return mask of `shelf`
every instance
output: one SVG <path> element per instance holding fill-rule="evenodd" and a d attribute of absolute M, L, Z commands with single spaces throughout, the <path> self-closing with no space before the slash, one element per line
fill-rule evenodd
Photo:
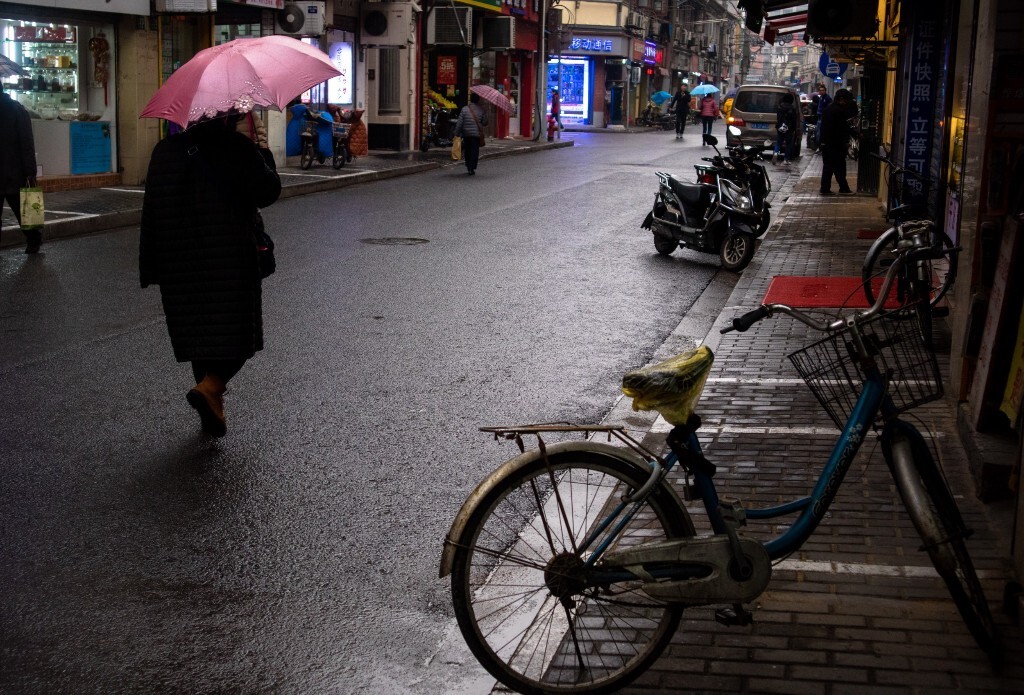
<path fill-rule="evenodd" d="M 60 67 L 52 67 L 30 66 L 21 66 L 27 70 L 35 70 L 58 71 L 56 70 L 65 71 L 73 71 L 78 72 L 78 66 Z"/>
<path fill-rule="evenodd" d="M 13 87 L 5 85 L 5 91 L 12 92 L 32 93 L 39 94 L 62 95 L 77 96 L 78 92 L 54 91 L 50 90 L 28 89 L 17 87 Z"/>

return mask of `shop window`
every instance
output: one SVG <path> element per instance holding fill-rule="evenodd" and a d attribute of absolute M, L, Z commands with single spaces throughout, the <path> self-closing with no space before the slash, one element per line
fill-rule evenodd
<path fill-rule="evenodd" d="M 378 85 L 378 113 L 400 113 L 402 109 L 401 88 L 400 49 L 393 47 L 383 47 L 379 49 L 379 63 L 380 73 Z"/>
<path fill-rule="evenodd" d="M 219 24 L 215 26 L 214 37 L 215 45 L 219 45 L 238 38 L 255 38 L 261 36 L 261 25 L 258 23 L 244 23 L 242 24 Z"/>

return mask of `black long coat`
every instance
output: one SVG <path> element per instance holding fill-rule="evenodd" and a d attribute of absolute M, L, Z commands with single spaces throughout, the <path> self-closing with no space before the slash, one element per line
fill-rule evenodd
<path fill-rule="evenodd" d="M 140 236 L 140 280 L 142 287 L 159 284 L 174 355 L 180 361 L 250 358 L 263 347 L 261 285 L 252 221 L 256 209 L 273 204 L 282 189 L 270 151 L 258 149 L 248 138 L 214 120 L 159 142 L 153 152 L 147 177 Z"/>
<path fill-rule="evenodd" d="M 0 92 L 0 193 L 4 195 L 18 193 L 20 188 L 24 187 L 28 179 L 36 176 L 36 165 L 34 141 L 30 118 L 25 108 L 4 93 Z"/>

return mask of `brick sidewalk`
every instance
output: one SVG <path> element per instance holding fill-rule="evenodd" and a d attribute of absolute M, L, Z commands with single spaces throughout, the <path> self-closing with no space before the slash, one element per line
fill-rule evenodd
<path fill-rule="evenodd" d="M 827 519 L 802 549 L 775 568 L 771 585 L 754 606 L 755 625 L 727 628 L 715 622 L 712 609 L 690 609 L 671 645 L 651 670 L 625 692 L 651 692 L 906 693 L 946 691 L 1024 692 L 1024 669 L 1012 656 L 1021 654 L 1021 635 L 999 608 L 1008 571 L 1010 525 L 1002 507 L 985 507 L 974 498 L 965 456 L 956 434 L 954 406 L 948 398 L 913 410 L 937 440 L 944 469 L 974 535 L 968 543 L 1006 647 L 1009 665 L 996 675 L 964 626 L 941 580 L 934 572 L 898 497 L 877 442 L 869 437 L 852 466 Z M 855 238 L 858 228 L 883 228 L 882 207 L 873 197 L 819 197 L 820 157 L 805 157 L 803 175 L 779 194 L 775 207 L 777 219 L 750 266 L 743 273 L 707 341 L 716 354 L 716 362 L 699 407 L 705 453 L 718 467 L 716 478 L 721 494 L 739 498 L 749 507 L 771 505 L 808 495 L 839 433 L 784 356 L 818 338 L 788 316 L 766 320 L 745 334 L 717 332 L 733 317 L 760 304 L 773 275 L 857 275 L 870 241 Z M 777 534 L 785 527 L 752 521 L 745 532 L 761 539 Z M 645 442 L 655 450 L 663 449 L 667 425 L 660 419 Z M 702 510 L 691 508 L 696 523 Z"/>

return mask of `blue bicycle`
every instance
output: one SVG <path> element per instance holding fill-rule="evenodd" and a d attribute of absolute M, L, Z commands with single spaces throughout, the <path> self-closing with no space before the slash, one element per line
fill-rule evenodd
<path fill-rule="evenodd" d="M 745 331 L 761 319 L 784 313 L 827 336 L 789 356 L 795 367 L 842 431 L 811 495 L 770 509 L 750 509 L 720 497 L 714 482 L 715 466 L 702 453 L 694 410 L 713 360 L 706 346 L 624 377 L 623 389 L 638 408 L 658 410 L 672 425 L 667 456 L 655 455 L 617 426 L 538 425 L 482 428 L 496 437 L 515 440 L 523 453 L 499 467 L 470 495 L 452 525 L 444 545 L 440 576 L 450 575 L 453 604 L 460 630 L 477 659 L 497 680 L 522 693 L 608 693 L 621 688 L 651 665 L 673 637 L 685 606 L 720 605 L 715 618 L 728 625 L 748 624 L 752 616 L 742 607 L 767 589 L 774 563 L 801 548 L 825 516 L 869 428 L 879 430 L 884 454 L 902 499 L 930 557 L 975 640 L 995 661 L 1000 652 L 989 608 L 964 542 L 970 533 L 923 436 L 897 414 L 942 396 L 941 378 L 934 353 L 915 322 L 883 312 L 881 298 L 870 308 L 827 323 L 782 304 L 765 305 L 735 320 L 729 330 Z M 691 517 L 666 477 L 677 464 L 684 470 L 686 499 L 701 500 L 713 534 L 697 536 Z M 785 533 L 764 543 L 739 534 L 746 519 L 763 520 L 798 514 Z M 878 295 L 885 298 L 901 267 L 928 245 L 923 242 L 899 248 Z M 547 445 L 542 436 L 552 432 L 580 432 L 618 438 L 621 447 L 584 440 Z M 525 451 L 524 437 L 535 437 L 538 449 Z"/>

